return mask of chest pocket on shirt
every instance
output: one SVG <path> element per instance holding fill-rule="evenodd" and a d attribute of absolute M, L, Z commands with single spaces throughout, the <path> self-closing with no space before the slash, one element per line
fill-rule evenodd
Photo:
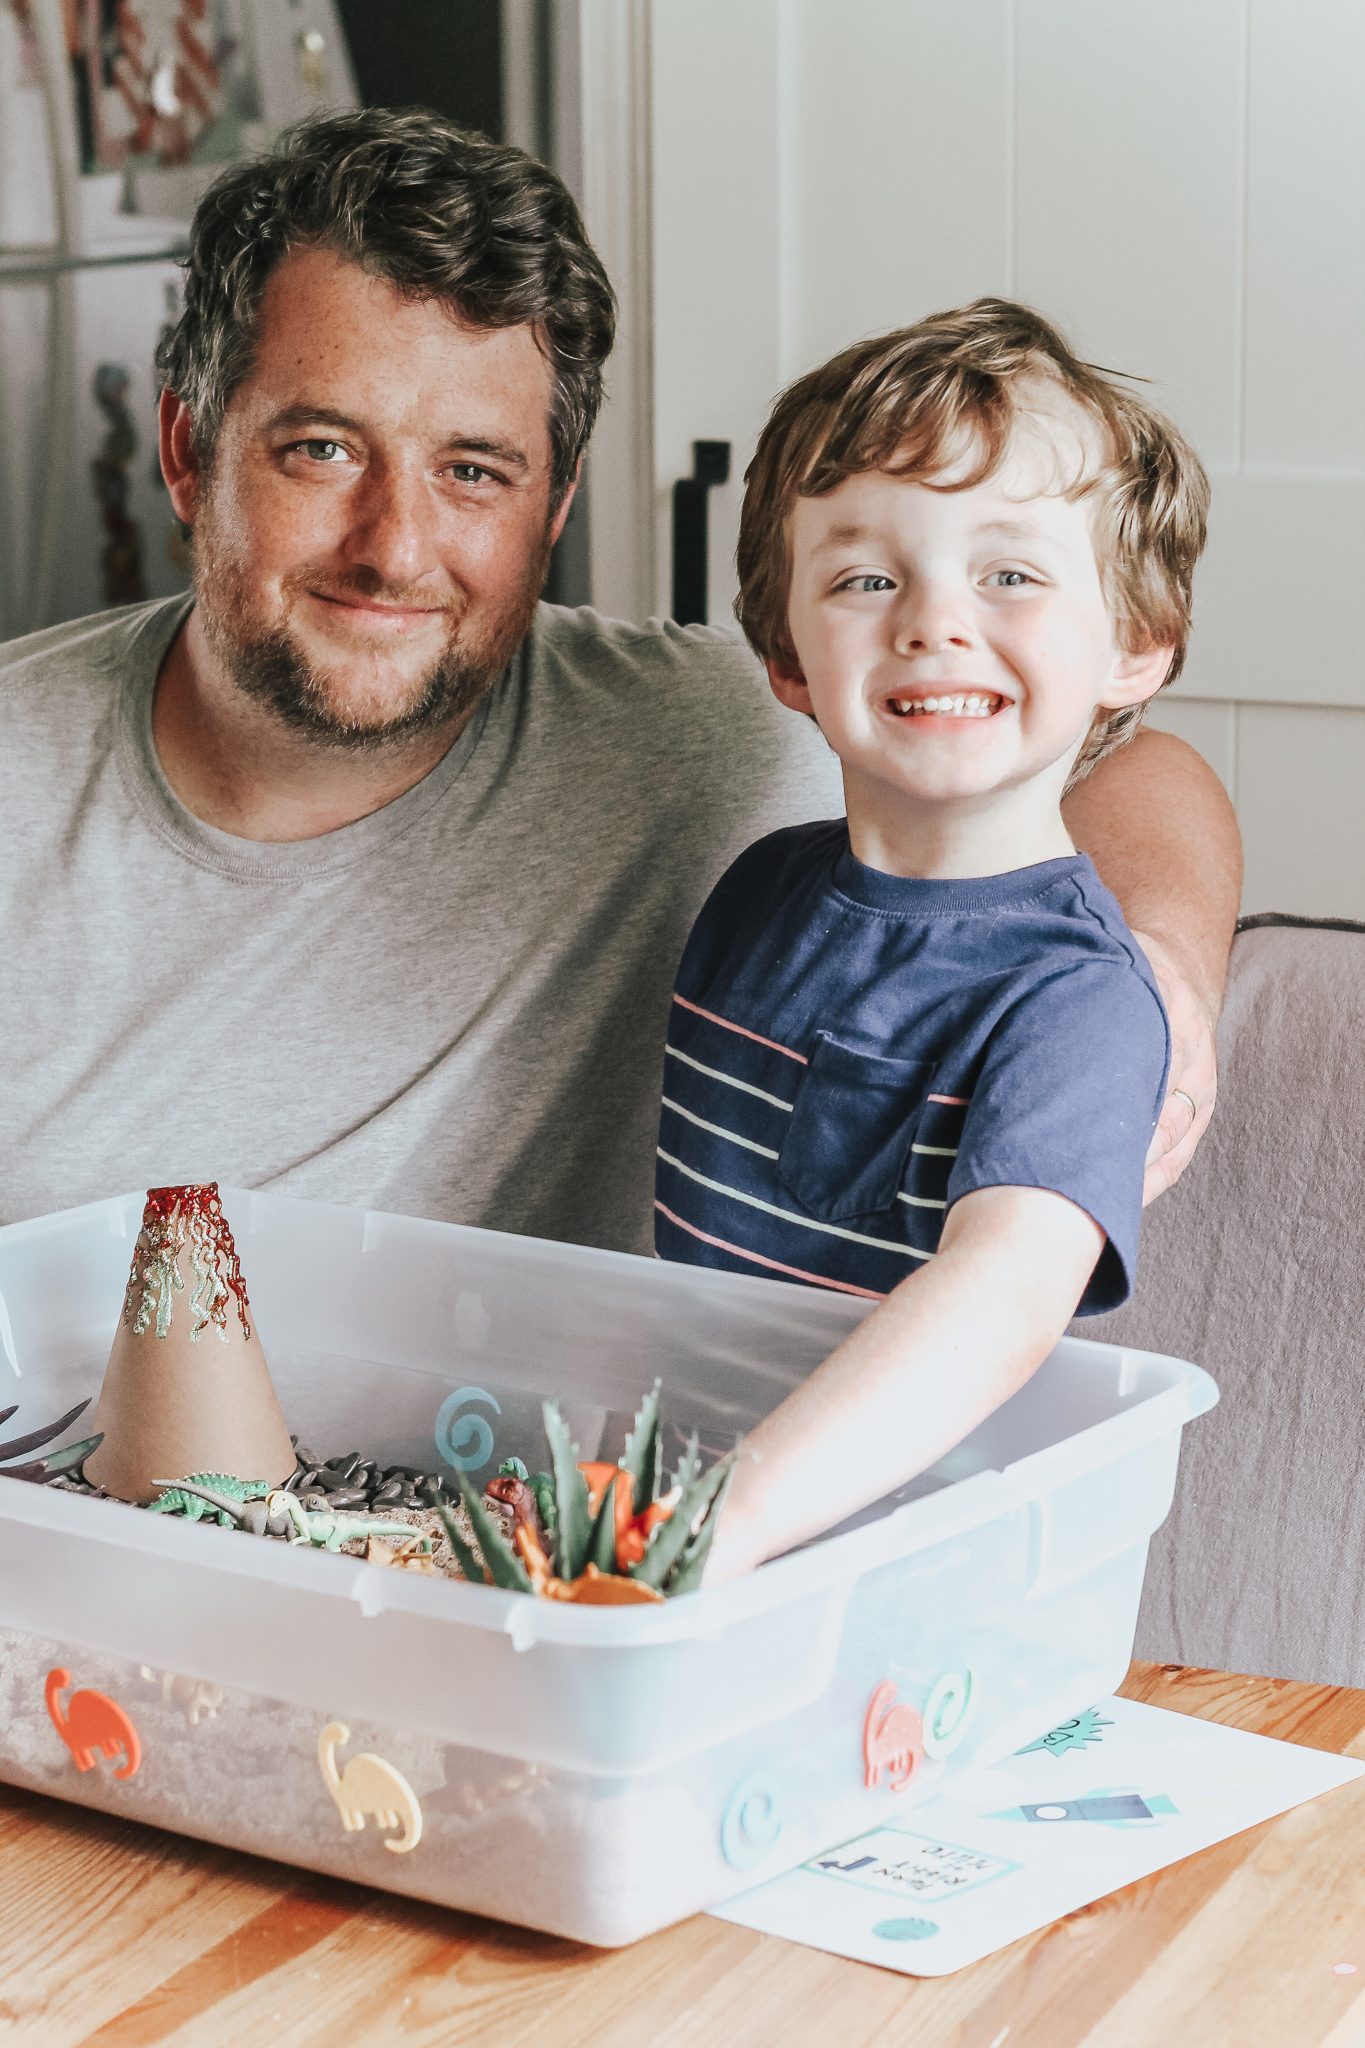
<path fill-rule="evenodd" d="M 778 1156 L 777 1174 L 784 1187 L 817 1219 L 832 1221 L 891 1209 L 901 1187 L 918 1119 L 935 1069 L 935 1061 L 893 1059 L 851 1049 L 821 1032 L 795 1098 L 790 1127 Z"/>

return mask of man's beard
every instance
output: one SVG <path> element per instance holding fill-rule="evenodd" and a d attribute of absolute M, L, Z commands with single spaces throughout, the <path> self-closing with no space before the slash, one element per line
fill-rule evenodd
<path fill-rule="evenodd" d="M 383 751 L 462 723 L 503 672 L 530 630 L 549 566 L 551 539 L 547 530 L 518 587 L 492 616 L 484 615 L 475 631 L 463 630 L 466 614 L 452 605 L 445 646 L 408 688 L 398 709 L 384 716 L 366 716 L 337 709 L 340 690 L 325 666 L 311 659 L 285 619 L 270 627 L 255 617 L 240 565 L 217 547 L 210 522 L 202 520 L 195 533 L 195 586 L 198 609 L 209 646 L 244 695 L 269 708 L 291 730 L 337 750 Z M 293 577 L 283 586 L 287 602 L 291 590 L 324 589 L 327 595 L 396 606 L 430 604 L 430 597 L 386 588 L 373 572 L 359 571 L 340 584 L 334 577 Z"/>

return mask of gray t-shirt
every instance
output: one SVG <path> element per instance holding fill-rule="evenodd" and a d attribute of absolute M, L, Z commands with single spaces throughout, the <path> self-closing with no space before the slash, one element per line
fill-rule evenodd
<path fill-rule="evenodd" d="M 543 606 L 525 647 L 438 766 L 403 797 L 351 826 L 299 844 L 243 841 L 197 821 L 170 791 L 151 744 L 152 686 L 188 602 L 182 598 L 66 624 L 0 650 L 0 1062 L 0 1219 L 8 1221 L 147 1186 L 209 1179 L 640 1252 L 650 1249 L 655 1127 L 671 981 L 692 919 L 715 880 L 746 842 L 778 826 L 840 809 L 835 765 L 809 724 L 778 707 L 741 643 L 711 629 L 628 625 Z"/>

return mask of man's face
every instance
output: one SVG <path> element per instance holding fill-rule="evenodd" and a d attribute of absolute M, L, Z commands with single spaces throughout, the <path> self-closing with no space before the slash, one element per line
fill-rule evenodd
<path fill-rule="evenodd" d="M 466 712 L 507 664 L 529 627 L 567 501 L 550 520 L 550 369 L 528 325 L 488 330 L 463 325 L 438 301 L 406 301 L 390 283 L 325 249 L 292 252 L 273 271 L 264 294 L 255 367 L 228 404 L 207 473 L 188 481 L 198 605 L 208 644 L 244 692 L 271 706 L 289 726 L 337 746 L 373 746 L 440 729 Z"/>
<path fill-rule="evenodd" d="M 774 675 L 774 688 L 793 707 L 812 711 L 844 766 L 850 816 L 860 804 L 889 818 L 903 800 L 976 806 L 999 792 L 1036 783 L 1041 800 L 1055 804 L 1097 707 L 1146 697 L 1164 672 L 1164 657 L 1129 657 L 1118 648 L 1101 584 L 1086 501 L 1061 496 L 1056 481 L 1073 474 L 1086 452 L 1068 422 L 1042 419 L 1017 437 L 998 472 L 977 486 L 947 491 L 882 472 L 854 475 L 825 496 L 797 499 L 788 523 L 792 567 L 788 622 L 800 664 L 799 680 Z"/>

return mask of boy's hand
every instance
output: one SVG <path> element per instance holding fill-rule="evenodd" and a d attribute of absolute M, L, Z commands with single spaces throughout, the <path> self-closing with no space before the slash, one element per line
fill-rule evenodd
<path fill-rule="evenodd" d="M 1215 1036 L 1218 1004 L 1207 1001 L 1174 951 L 1161 940 L 1137 931 L 1133 932 L 1153 970 L 1168 1013 L 1172 1043 L 1167 1095 L 1147 1157 L 1143 1191 L 1144 1206 L 1175 1184 L 1192 1157 L 1212 1117 L 1217 1091 Z"/>

